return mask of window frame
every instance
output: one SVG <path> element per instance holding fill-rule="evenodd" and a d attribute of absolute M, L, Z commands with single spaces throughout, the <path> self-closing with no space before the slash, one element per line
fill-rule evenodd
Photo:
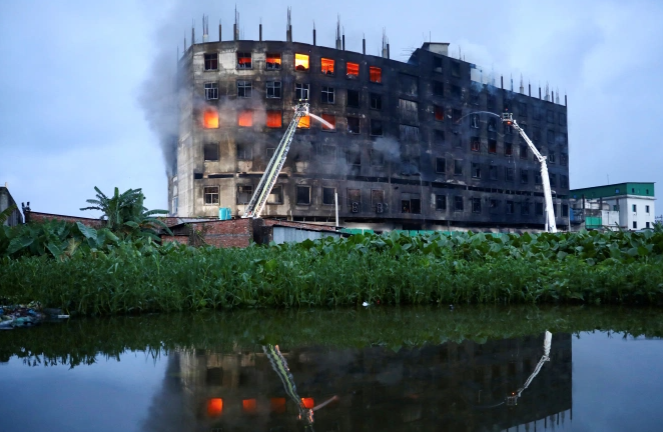
<path fill-rule="evenodd" d="M 214 205 L 218 206 L 220 201 L 219 200 L 219 186 L 203 186 L 203 191 L 204 205 Z M 216 201 L 213 200 L 214 196 L 216 197 Z M 215 192 L 211 192 L 211 190 L 215 190 Z"/>

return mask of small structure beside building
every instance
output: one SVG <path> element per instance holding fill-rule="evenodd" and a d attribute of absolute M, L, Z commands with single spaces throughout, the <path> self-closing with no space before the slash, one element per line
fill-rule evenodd
<path fill-rule="evenodd" d="M 13 198 L 9 192 L 7 182 L 5 185 L 0 187 L 0 212 L 1 212 L 12 206 L 17 205 Z M 5 222 L 4 225 L 15 226 L 23 223 L 23 218 L 22 214 L 20 210 L 17 206 L 13 211 L 9 217 Z"/>
<path fill-rule="evenodd" d="M 655 196 L 654 183 L 629 183 L 623 183 L 570 190 L 570 197 L 571 210 L 570 219 L 572 230 L 576 231 L 580 229 L 638 230 L 652 228 L 655 222 Z"/>

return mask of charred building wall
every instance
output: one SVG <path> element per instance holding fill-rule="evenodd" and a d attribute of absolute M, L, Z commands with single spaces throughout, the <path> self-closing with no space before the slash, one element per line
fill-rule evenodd
<path fill-rule="evenodd" d="M 177 150 L 177 170 L 169 185 L 171 214 L 181 216 L 216 216 L 220 207 L 230 207 L 234 216 L 241 216 L 273 152 L 293 116 L 292 106 L 300 99 L 309 99 L 311 112 L 336 125 L 332 131 L 313 120 L 301 122 L 279 181 L 262 216 L 309 222 L 334 222 L 334 193 L 338 192 L 340 217 L 342 225 L 380 229 L 452 229 L 456 227 L 489 228 L 544 228 L 544 205 L 539 164 L 523 140 L 495 116 L 471 113 L 511 111 L 543 154 L 548 156 L 558 227 L 568 227 L 568 144 L 566 106 L 521 92 L 515 92 L 471 80 L 473 65 L 445 55 L 446 44 L 427 44 L 413 52 L 407 64 L 384 57 L 294 42 L 264 41 L 226 41 L 193 44 L 180 61 L 180 131 Z"/>

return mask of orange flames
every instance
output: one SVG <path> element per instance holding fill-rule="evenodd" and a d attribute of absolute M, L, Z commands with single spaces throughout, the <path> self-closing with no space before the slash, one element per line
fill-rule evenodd
<path fill-rule="evenodd" d="M 256 412 L 257 408 L 257 404 L 256 399 L 246 399 L 242 400 L 242 408 L 245 413 L 247 413 L 252 414 Z"/>
<path fill-rule="evenodd" d="M 246 111 L 241 111 L 238 116 L 238 125 L 241 127 L 251 127 L 253 124 L 253 111 L 251 110 L 244 110 Z"/>
<path fill-rule="evenodd" d="M 444 111 L 443 107 L 436 105 L 434 107 L 435 120 L 440 121 L 444 121 Z"/>
<path fill-rule="evenodd" d="M 353 63 L 349 62 L 347 63 L 346 64 L 346 73 L 348 77 L 358 77 L 359 75 L 359 64 L 357 63 Z"/>
<path fill-rule="evenodd" d="M 323 74 L 327 74 L 332 75 L 334 74 L 335 61 L 333 59 L 321 58 L 321 70 Z"/>
<path fill-rule="evenodd" d="M 370 66 L 369 71 L 370 81 L 376 83 L 380 83 L 382 82 L 381 78 L 382 74 L 381 68 Z"/>
<path fill-rule="evenodd" d="M 308 71 L 309 69 L 309 56 L 304 54 L 295 54 L 295 70 L 302 71 Z"/>
<path fill-rule="evenodd" d="M 271 405 L 271 410 L 276 413 L 282 413 L 286 411 L 286 399 L 284 398 L 272 398 L 270 399 Z"/>
<path fill-rule="evenodd" d="M 306 409 L 313 409 L 315 405 L 314 400 L 313 398 L 301 398 L 302 404 Z"/>
<path fill-rule="evenodd" d="M 217 110 L 213 108 L 205 108 L 203 115 L 203 124 L 204 128 L 219 128 L 219 115 Z"/>
<path fill-rule="evenodd" d="M 207 413 L 209 417 L 217 417 L 221 415 L 223 408 L 223 400 L 220 398 L 213 398 L 208 400 L 207 409 Z"/>
<path fill-rule="evenodd" d="M 311 121 L 309 116 L 308 115 L 306 116 L 301 117 L 298 123 L 298 128 L 310 128 L 310 125 Z"/>
<path fill-rule="evenodd" d="M 323 130 L 334 130 L 336 126 L 336 116 L 329 114 L 322 114 L 321 117 L 326 121 L 332 125 L 334 127 L 329 127 L 323 123 L 322 126 Z"/>
<path fill-rule="evenodd" d="M 270 128 L 281 128 L 282 126 L 282 112 L 279 110 L 269 110 L 271 111 L 267 111 L 266 126 Z"/>

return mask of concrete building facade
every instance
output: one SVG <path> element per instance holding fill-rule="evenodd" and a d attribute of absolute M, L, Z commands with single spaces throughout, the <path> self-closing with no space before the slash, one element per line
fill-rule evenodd
<path fill-rule="evenodd" d="M 655 196 L 654 183 L 633 183 L 629 182 L 609 185 L 570 190 L 572 210 L 571 223 L 575 228 L 600 229 L 608 229 L 615 230 L 619 229 L 634 230 L 653 228 L 655 221 Z"/>
<path fill-rule="evenodd" d="M 473 64 L 448 56 L 448 44 L 427 43 L 414 51 L 406 63 L 390 59 L 388 44 L 380 57 L 345 50 L 340 39 L 336 48 L 293 42 L 289 31 L 287 41 L 258 41 L 240 40 L 198 43 L 189 47 L 179 62 L 180 118 L 176 168 L 169 180 L 170 213 L 182 217 L 217 216 L 220 207 L 230 208 L 234 217 L 241 215 L 293 115 L 292 107 L 298 100 L 308 99 L 312 112 L 336 126 L 331 130 L 308 117 L 301 122 L 282 173 L 262 217 L 319 223 L 333 223 L 335 213 L 334 194 L 338 192 L 340 225 L 353 228 L 427 230 L 477 228 L 544 228 L 544 204 L 539 165 L 522 139 L 493 115 L 509 110 L 548 160 L 559 228 L 568 228 L 568 190 L 569 186 L 567 108 L 548 95 L 531 95 L 531 87 L 510 91 L 500 81 L 495 85 L 478 82 Z"/>
<path fill-rule="evenodd" d="M 23 223 L 23 217 L 21 212 L 9 191 L 6 183 L 4 187 L 0 186 L 0 212 L 1 212 L 12 206 L 16 205 L 16 207 L 11 213 L 8 218 L 4 223 L 4 225 L 15 226 Z"/>

